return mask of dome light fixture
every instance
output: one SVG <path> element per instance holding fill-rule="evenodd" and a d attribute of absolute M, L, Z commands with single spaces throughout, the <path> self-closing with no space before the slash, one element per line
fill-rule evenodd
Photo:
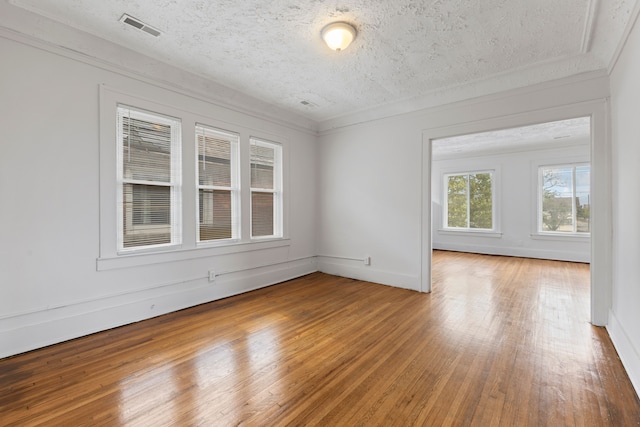
<path fill-rule="evenodd" d="M 332 50 L 339 51 L 346 49 L 355 38 L 356 36 L 356 29 L 351 25 L 344 22 L 336 22 L 328 25 L 323 28 L 321 34 L 324 41 Z"/>

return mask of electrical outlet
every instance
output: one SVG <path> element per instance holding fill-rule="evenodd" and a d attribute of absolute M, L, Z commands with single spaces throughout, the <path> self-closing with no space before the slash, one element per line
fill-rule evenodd
<path fill-rule="evenodd" d="M 216 274 L 215 275 L 215 270 L 209 270 L 208 275 L 208 279 L 211 283 L 215 282 Z"/>
<path fill-rule="evenodd" d="M 364 259 L 364 265 L 369 266 L 371 263 L 371 258 L 370 256 L 366 256 Z"/>

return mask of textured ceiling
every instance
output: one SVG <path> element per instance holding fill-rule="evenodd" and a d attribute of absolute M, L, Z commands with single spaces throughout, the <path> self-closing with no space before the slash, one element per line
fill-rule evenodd
<path fill-rule="evenodd" d="M 467 96 L 484 95 L 482 85 L 492 79 L 504 79 L 502 89 L 525 86 L 543 81 L 607 68 L 619 43 L 636 0 L 404 0 L 382 1 L 360 0 L 327 1 L 317 0 L 108 0 L 8 0 L 14 5 L 94 35 L 319 122 L 356 112 L 419 98 L 440 97 L 441 101 L 452 101 L 441 95 L 447 89 L 465 87 Z M 334 53 L 324 45 L 320 36 L 322 27 L 333 21 L 348 21 L 357 28 L 358 36 L 349 49 Z M 157 39 L 118 21 L 125 12 L 163 32 Z M 306 107 L 301 101 L 312 103 Z"/>
<path fill-rule="evenodd" d="M 434 159 L 439 159 L 471 155 L 482 153 L 489 153 L 547 147 L 551 145 L 556 145 L 570 143 L 590 144 L 590 117 L 573 119 L 563 120 L 508 129 L 464 135 L 434 140 L 432 151 Z"/>

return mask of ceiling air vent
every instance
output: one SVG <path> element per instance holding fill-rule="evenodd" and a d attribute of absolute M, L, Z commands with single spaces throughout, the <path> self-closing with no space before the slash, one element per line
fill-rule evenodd
<path fill-rule="evenodd" d="M 318 106 L 318 105 L 310 101 L 306 100 L 302 100 L 301 99 L 300 104 L 308 108 L 317 108 Z"/>
<path fill-rule="evenodd" d="M 143 31 L 157 38 L 161 33 L 160 31 L 125 13 L 122 16 L 119 21 L 134 27 L 139 30 Z"/>

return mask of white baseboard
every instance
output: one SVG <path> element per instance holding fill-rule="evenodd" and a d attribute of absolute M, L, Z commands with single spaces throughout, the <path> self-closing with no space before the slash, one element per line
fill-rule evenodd
<path fill-rule="evenodd" d="M 637 395 L 640 396 L 640 354 L 629 338 L 623 327 L 613 312 L 609 311 L 609 321 L 606 327 L 610 337 L 635 390 Z"/>
<path fill-rule="evenodd" d="M 494 255 L 522 257 L 526 258 L 545 259 L 563 261 L 590 263 L 590 254 L 578 252 L 549 250 L 544 250 L 520 247 L 499 247 L 480 245 L 452 243 L 439 243 L 433 242 L 433 249 Z"/>
<path fill-rule="evenodd" d="M 193 306 L 268 286 L 318 271 L 315 256 L 309 258 L 276 265 L 238 272 L 217 277 L 215 283 L 208 283 L 206 279 L 190 282 L 181 282 L 159 288 L 148 289 L 133 293 L 73 304 L 49 310 L 43 310 L 7 317 L 0 319 L 0 358 L 6 357 L 109 329 L 147 319 Z"/>
<path fill-rule="evenodd" d="M 366 281 L 376 283 L 407 289 L 420 291 L 420 278 L 417 276 L 412 276 L 398 273 L 379 270 L 372 266 L 366 266 L 359 262 L 355 265 L 351 262 L 339 260 L 333 260 L 328 258 L 318 257 L 318 270 L 324 273 Z"/>

